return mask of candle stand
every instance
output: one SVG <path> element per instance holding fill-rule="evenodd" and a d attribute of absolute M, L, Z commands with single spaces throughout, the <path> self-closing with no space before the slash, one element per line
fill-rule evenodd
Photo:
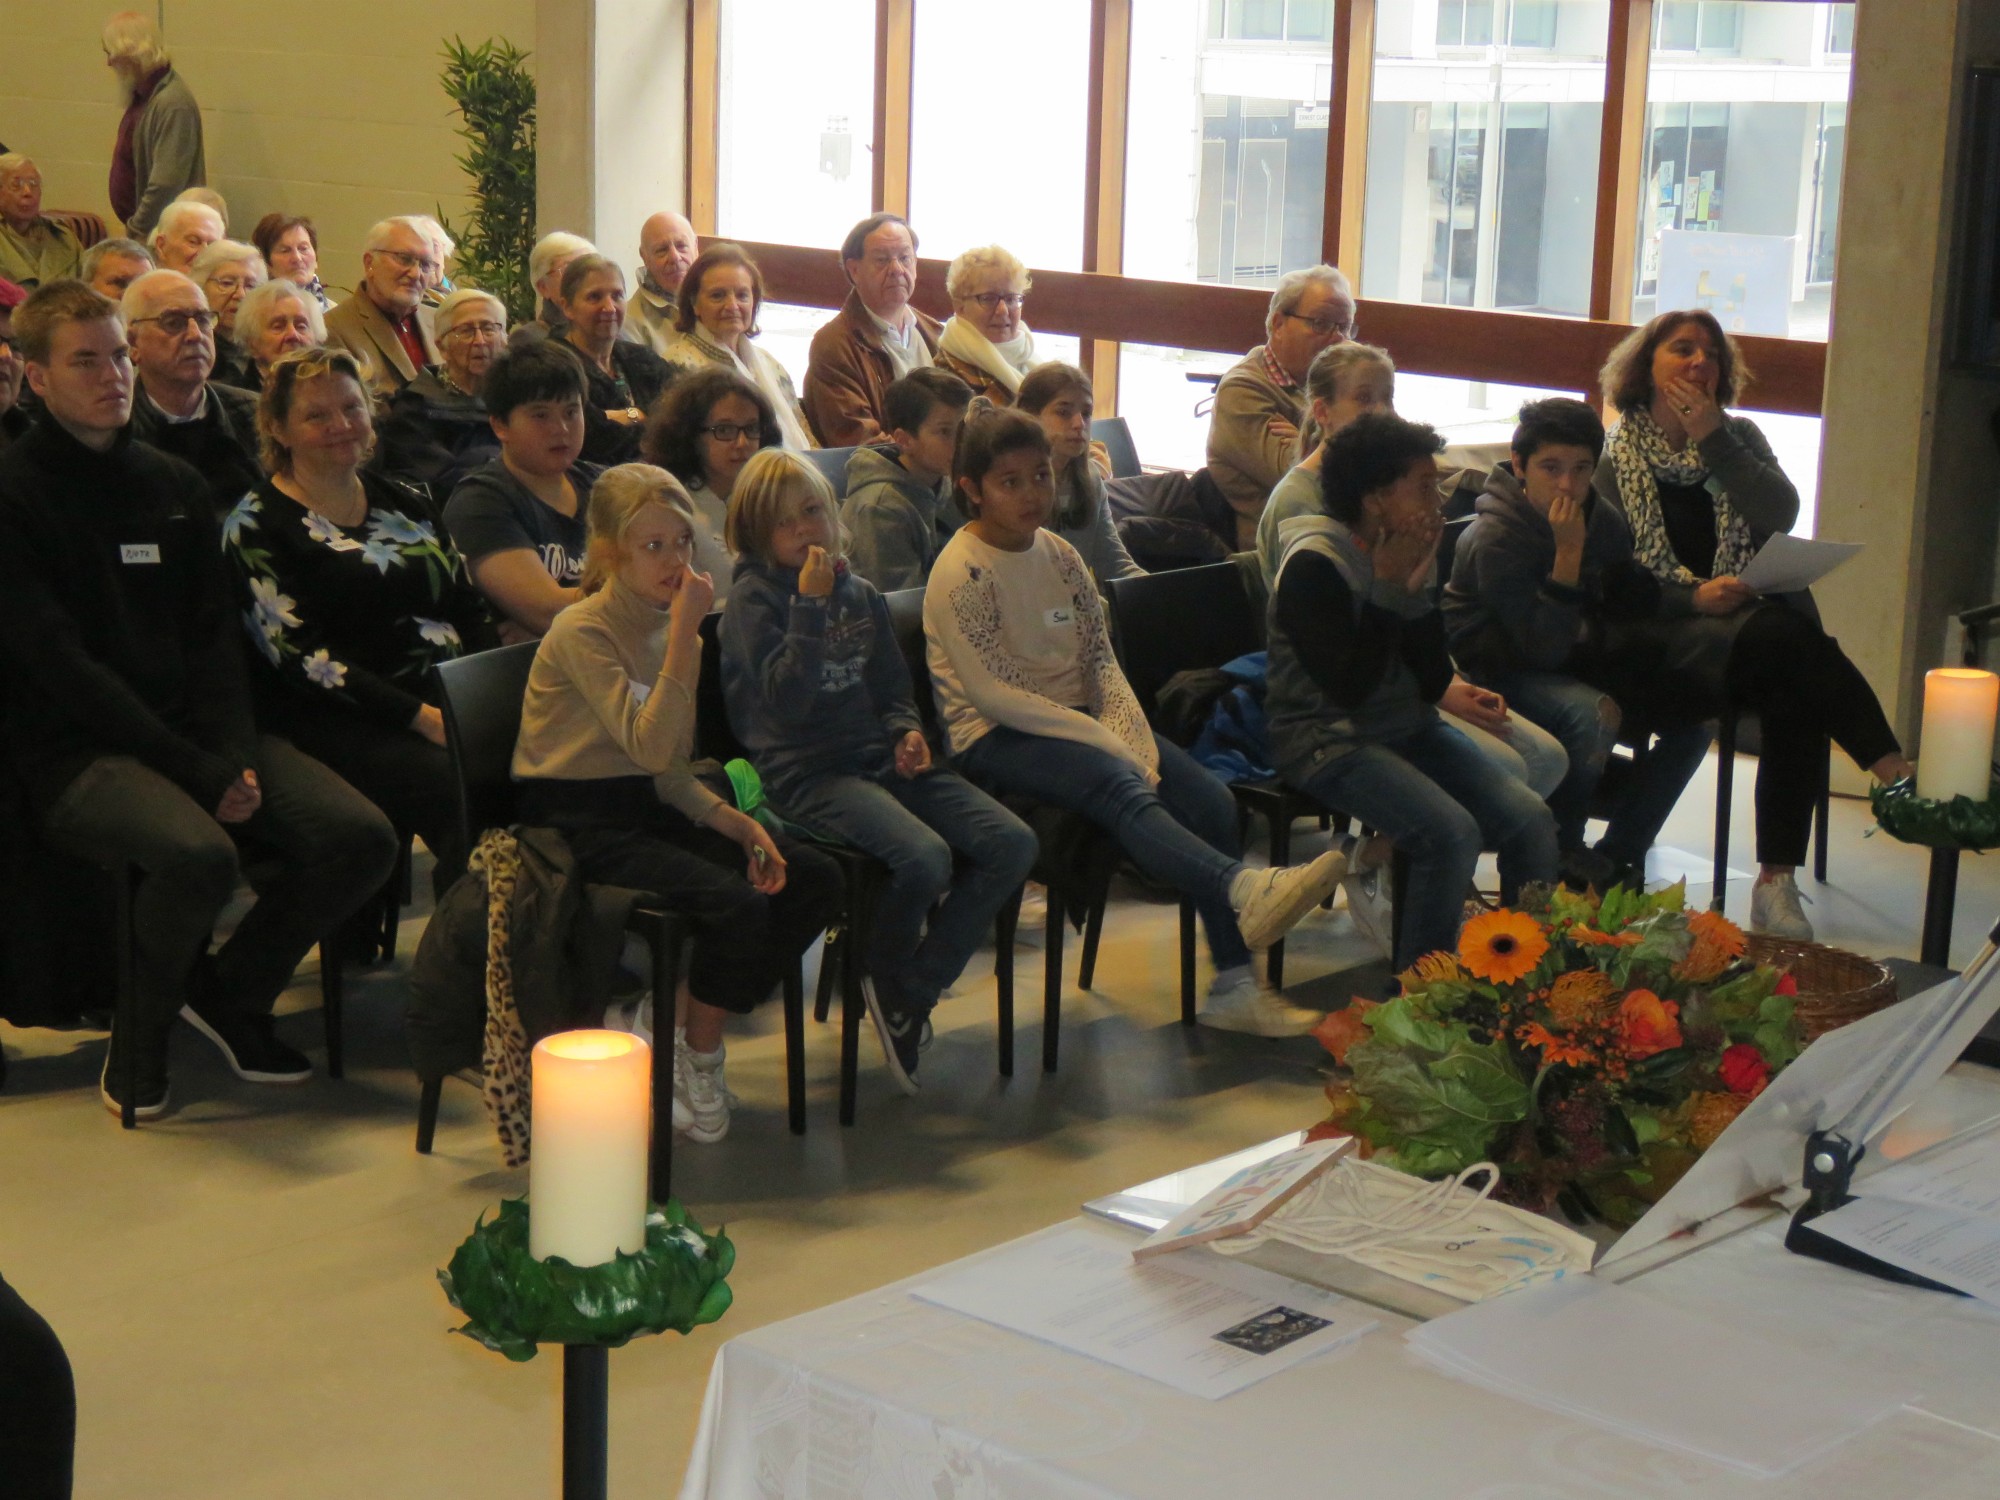
<path fill-rule="evenodd" d="M 1954 919 L 1959 861 L 1963 851 L 2000 847 L 2000 799 L 1991 794 L 1983 801 L 1963 796 L 1939 799 L 1921 797 L 1908 778 L 1891 786 L 1873 788 L 1870 802 L 1883 831 L 1899 841 L 1929 847 L 1930 859 L 1919 954 L 1923 963 L 1946 969 Z"/>

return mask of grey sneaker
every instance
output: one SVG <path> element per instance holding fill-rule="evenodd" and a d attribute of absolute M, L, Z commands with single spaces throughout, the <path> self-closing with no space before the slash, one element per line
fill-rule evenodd
<path fill-rule="evenodd" d="M 1390 867 L 1385 864 L 1372 867 L 1365 872 L 1345 874 L 1340 883 L 1352 921 L 1362 936 L 1383 956 L 1391 956 L 1393 947 L 1393 910 Z"/>
<path fill-rule="evenodd" d="M 1201 1024 L 1215 1029 L 1268 1037 L 1289 1037 L 1307 1034 L 1325 1018 L 1320 1013 L 1292 1005 L 1279 994 L 1262 989 L 1248 966 L 1220 972 L 1211 984 L 1196 1020 Z"/>
<path fill-rule="evenodd" d="M 1254 951 L 1268 949 L 1312 909 L 1332 893 L 1346 873 L 1349 861 L 1344 853 L 1331 850 L 1307 864 L 1277 869 L 1243 871 L 1231 892 L 1231 904 L 1237 913 L 1239 928 L 1246 945 Z"/>
<path fill-rule="evenodd" d="M 725 1056 L 722 1048 L 711 1054 L 699 1054 L 689 1047 L 684 1054 L 686 1061 L 686 1104 L 690 1118 L 684 1134 L 692 1141 L 705 1144 L 717 1143 L 728 1134 L 731 1107 L 724 1079 Z M 675 1122 L 678 1129 L 678 1109 Z"/>
<path fill-rule="evenodd" d="M 1809 901 L 1798 889 L 1794 877 L 1786 875 L 1767 878 L 1759 877 L 1753 886 L 1750 917 L 1750 930 L 1764 935 L 1799 941 L 1813 941 L 1814 929 L 1802 910 L 1802 903 Z"/>

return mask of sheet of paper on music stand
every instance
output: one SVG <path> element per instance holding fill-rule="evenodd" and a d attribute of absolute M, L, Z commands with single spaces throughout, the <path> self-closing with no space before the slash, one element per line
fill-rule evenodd
<path fill-rule="evenodd" d="M 2000 1306 L 2000 1222 L 1983 1216 L 1919 1204 L 1862 1196 L 1813 1221 L 1813 1229 L 1883 1263 L 1940 1283 L 1993 1306 Z"/>
<path fill-rule="evenodd" d="M 1763 595 L 1805 590 L 1863 549 L 1859 544 L 1844 544 L 1797 537 L 1781 533 L 1772 535 L 1739 576 L 1739 582 Z"/>
<path fill-rule="evenodd" d="M 1483 1302 L 1412 1329 L 1405 1337 L 1413 1353 L 1440 1372 L 1512 1398 L 1644 1441 L 1700 1456 L 1747 1474 L 1774 1478 L 1835 1447 L 1919 1394 L 1864 1369 L 1839 1367 L 1628 1286 L 1584 1275 Z"/>

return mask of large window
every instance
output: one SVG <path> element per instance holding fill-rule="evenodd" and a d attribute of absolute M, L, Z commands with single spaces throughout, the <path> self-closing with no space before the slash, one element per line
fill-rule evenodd
<path fill-rule="evenodd" d="M 837 246 L 849 226 L 870 212 L 875 7 L 872 0 L 727 0 L 722 9 L 717 198 L 719 231 L 726 236 L 782 243 Z"/>
<path fill-rule="evenodd" d="M 1583 316 L 1588 311 L 1609 0 L 1379 0 L 1374 89 L 1370 114 L 1362 266 L 1362 295 L 1381 299 Z"/>

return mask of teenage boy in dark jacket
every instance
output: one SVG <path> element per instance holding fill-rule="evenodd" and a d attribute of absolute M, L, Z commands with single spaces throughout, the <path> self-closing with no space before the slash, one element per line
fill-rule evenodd
<path fill-rule="evenodd" d="M 1578 399 L 1551 398 L 1522 406 L 1509 461 L 1492 470 L 1473 521 L 1459 541 L 1442 610 L 1454 659 L 1468 677 L 1502 694 L 1524 714 L 1556 735 L 1570 756 L 1570 772 L 1548 800 L 1572 869 L 1588 867 L 1600 880 L 1643 876 L 1645 854 L 1704 756 L 1710 736 L 1705 724 L 1693 720 L 1660 687 L 1672 677 L 1657 649 L 1672 636 L 1658 626 L 1676 615 L 1686 615 L 1685 597 L 1668 590 L 1634 560 L 1632 533 L 1622 512 L 1595 495 L 1591 481 L 1604 445 L 1604 429 L 1595 411 Z M 1574 856 L 1585 847 L 1585 826 L 1598 785 L 1622 727 L 1638 717 L 1660 732 L 1618 799 L 1605 836 L 1579 867 Z"/>
<path fill-rule="evenodd" d="M 891 441 L 858 448 L 848 463 L 840 520 L 846 533 L 848 561 L 855 572 L 883 593 L 924 586 L 936 557 L 964 519 L 951 498 L 951 469 L 957 438 L 973 394 L 970 386 L 949 371 L 925 366 L 892 383 L 884 395 L 884 419 Z"/>
<path fill-rule="evenodd" d="M 167 1040 L 177 1014 L 215 1043 L 238 1076 L 257 1082 L 298 1082 L 310 1076 L 309 1060 L 276 1037 L 270 1010 L 300 959 L 384 882 L 397 852 L 394 832 L 382 814 L 338 777 L 282 740 L 256 734 L 243 669 L 242 628 L 231 605 L 211 502 L 200 474 L 130 437 L 133 378 L 125 328 L 115 306 L 79 281 L 63 279 L 40 288 L 17 313 L 14 330 L 47 416 L 0 457 L 0 750 L 21 782 L 41 837 L 64 853 L 133 872 L 138 1006 L 131 1030 L 115 1029 L 100 1089 L 113 1113 L 126 1103 L 128 1060 L 136 1056 L 135 1113 L 155 1117 L 168 1107 Z M 276 857 L 256 904 L 212 961 L 205 955 L 214 923 L 239 881 L 238 840 Z"/>

